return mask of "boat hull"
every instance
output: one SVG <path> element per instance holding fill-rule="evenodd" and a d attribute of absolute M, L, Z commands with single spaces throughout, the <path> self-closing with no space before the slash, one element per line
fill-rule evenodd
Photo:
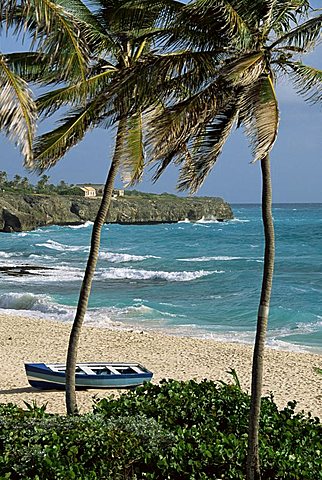
<path fill-rule="evenodd" d="M 75 378 L 75 385 L 77 390 L 98 389 L 131 389 L 143 384 L 145 381 L 150 381 L 153 375 L 149 370 L 139 364 L 135 364 L 136 369 L 140 372 L 123 373 L 93 374 L 76 373 Z M 54 371 L 42 362 L 38 364 L 25 364 L 25 369 L 29 384 L 34 388 L 41 390 L 65 390 L 66 380 L 65 371 Z M 114 366 L 114 370 L 126 364 L 115 364 L 109 364 Z M 93 368 L 93 365 L 98 366 L 102 364 L 90 364 Z M 89 364 L 77 364 L 77 366 L 87 365 Z"/>

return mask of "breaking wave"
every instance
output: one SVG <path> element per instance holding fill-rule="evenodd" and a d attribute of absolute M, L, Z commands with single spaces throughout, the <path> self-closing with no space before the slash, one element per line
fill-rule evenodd
<path fill-rule="evenodd" d="M 199 262 L 218 261 L 223 261 L 240 260 L 244 258 L 242 257 L 222 256 L 212 256 L 208 257 L 206 256 L 202 256 L 204 257 L 188 258 L 181 258 L 177 259 L 178 261 L 189 262 Z"/>
<path fill-rule="evenodd" d="M 109 252 L 100 252 L 99 257 L 104 260 L 108 260 L 110 262 L 114 263 L 135 262 L 142 261 L 146 259 L 152 258 L 156 259 L 161 258 L 156 256 L 150 255 L 136 255 L 124 254 Z"/>
<path fill-rule="evenodd" d="M 85 228 L 92 226 L 94 222 L 88 221 L 85 222 L 85 223 L 77 225 L 68 225 L 68 228 L 74 229 L 78 229 Z"/>
<path fill-rule="evenodd" d="M 206 276 L 216 273 L 225 273 L 222 271 L 210 271 L 202 270 L 190 272 L 188 271 L 175 272 L 155 271 L 142 270 L 127 268 L 111 268 L 101 273 L 101 277 L 107 279 L 120 279 L 143 280 L 163 280 L 173 282 L 181 282 L 190 281 Z"/>
<path fill-rule="evenodd" d="M 40 243 L 35 245 L 41 247 L 46 247 L 46 248 L 58 251 L 82 251 L 86 252 L 90 251 L 88 246 L 79 246 L 65 245 L 55 241 L 51 240 L 47 240 L 45 243 Z"/>
<path fill-rule="evenodd" d="M 8 310 L 33 311 L 37 311 L 46 314 L 52 314 L 59 315 L 68 313 L 68 307 L 65 308 L 54 303 L 50 297 L 46 295 L 37 295 L 30 293 L 9 293 L 0 295 L 0 308 Z"/>

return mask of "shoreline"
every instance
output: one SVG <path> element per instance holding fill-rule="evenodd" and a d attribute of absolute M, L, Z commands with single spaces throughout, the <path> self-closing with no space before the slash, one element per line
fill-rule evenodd
<path fill-rule="evenodd" d="M 232 382 L 232 377 L 227 372 L 232 368 L 236 370 L 242 388 L 249 392 L 251 374 L 252 346 L 238 343 L 225 343 L 213 340 L 177 336 L 151 331 L 133 331 L 83 326 L 79 350 L 78 361 L 135 361 L 141 363 L 154 373 L 153 382 L 157 383 L 164 378 L 173 378 L 179 380 L 193 379 L 200 381 L 206 378 L 215 381 Z M 29 386 L 24 370 L 24 362 L 65 363 L 67 347 L 71 325 L 52 320 L 44 319 L 26 318 L 21 316 L 5 315 L 0 313 L 0 338 L 2 369 L 0 392 L 0 403 L 12 402 L 24 407 L 24 401 L 41 405 L 47 402 L 47 411 L 53 413 L 65 413 L 65 392 L 52 391 L 46 392 L 38 391 Z M 288 401 L 295 400 L 299 403 L 296 410 L 310 412 L 315 416 L 322 418 L 322 375 L 315 373 L 314 367 L 322 368 L 322 354 L 306 353 L 267 348 L 265 356 L 263 395 L 268 395 L 271 391 L 279 408 L 285 407 Z M 91 410 L 94 396 L 101 398 L 117 392 L 114 390 L 89 390 L 76 393 L 81 413 Z"/>

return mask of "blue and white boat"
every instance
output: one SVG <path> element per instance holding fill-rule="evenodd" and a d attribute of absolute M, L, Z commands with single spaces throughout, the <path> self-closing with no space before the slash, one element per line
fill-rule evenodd
<path fill-rule="evenodd" d="M 76 390 L 97 389 L 124 388 L 134 388 L 152 379 L 153 373 L 138 363 L 112 363 L 104 362 L 94 363 L 77 363 L 76 368 Z M 64 390 L 66 381 L 66 364 L 25 363 L 26 374 L 30 385 L 36 389 L 45 390 Z"/>

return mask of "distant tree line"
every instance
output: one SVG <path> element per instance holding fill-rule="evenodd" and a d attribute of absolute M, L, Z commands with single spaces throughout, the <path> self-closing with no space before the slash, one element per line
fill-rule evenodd
<path fill-rule="evenodd" d="M 19 193 L 48 194 L 71 195 L 79 195 L 83 193 L 80 188 L 72 184 L 69 184 L 62 180 L 56 185 L 49 183 L 50 177 L 47 175 L 42 175 L 39 180 L 36 184 L 32 184 L 27 177 L 22 177 L 17 174 L 10 180 L 6 171 L 0 171 L 0 191 L 4 192 Z"/>

